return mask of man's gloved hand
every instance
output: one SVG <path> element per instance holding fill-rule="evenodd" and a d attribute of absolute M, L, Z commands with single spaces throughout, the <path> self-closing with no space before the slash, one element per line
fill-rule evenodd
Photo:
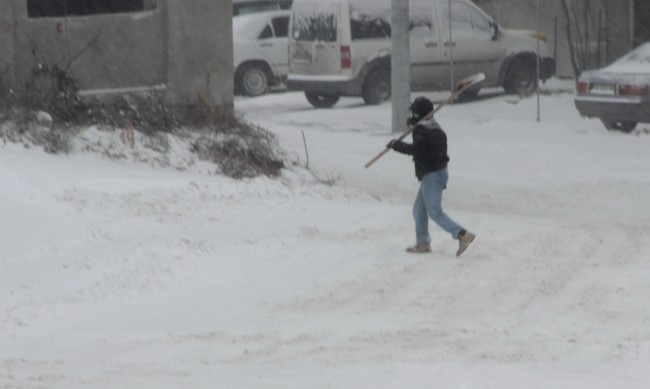
<path fill-rule="evenodd" d="M 386 145 L 386 148 L 390 149 L 394 149 L 394 147 L 398 141 L 399 140 L 393 139 Z"/>

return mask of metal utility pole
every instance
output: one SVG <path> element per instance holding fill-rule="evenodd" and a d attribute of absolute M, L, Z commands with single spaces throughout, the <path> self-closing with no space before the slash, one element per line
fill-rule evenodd
<path fill-rule="evenodd" d="M 537 39 L 537 44 L 536 77 L 536 83 L 537 105 L 537 122 L 541 121 L 540 112 L 541 108 L 540 107 L 540 95 L 539 90 L 540 84 L 539 79 L 540 81 L 540 47 L 541 43 L 539 37 Z M 540 19 L 539 0 L 537 0 L 536 3 L 537 8 L 536 12 L 537 20 L 537 31 L 540 32 Z"/>
<path fill-rule="evenodd" d="M 408 109 L 410 105 L 410 55 L 409 32 L 409 4 L 408 0 L 392 0 L 391 4 L 392 10 L 391 22 L 392 40 L 391 67 L 392 123 L 392 132 L 402 132 L 406 126 L 406 122 L 409 115 Z"/>
<path fill-rule="evenodd" d="M 448 5 L 449 9 L 448 17 L 449 31 L 449 41 L 444 44 L 448 45 L 450 54 L 450 77 L 451 82 L 450 89 L 453 92 L 455 88 L 454 69 L 453 49 L 454 45 L 452 33 L 452 1 L 450 0 Z"/>

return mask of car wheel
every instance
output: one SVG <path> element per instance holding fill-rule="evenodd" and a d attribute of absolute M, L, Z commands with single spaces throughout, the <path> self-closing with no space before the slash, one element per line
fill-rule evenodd
<path fill-rule="evenodd" d="M 636 128 L 637 122 L 631 121 L 612 121 L 604 119 L 600 119 L 606 128 L 611 131 L 613 130 L 628 133 L 632 131 Z"/>
<path fill-rule="evenodd" d="M 521 96 L 529 96 L 533 94 L 536 88 L 537 83 L 536 76 L 536 63 L 534 59 L 530 58 L 517 58 L 509 65 L 504 82 L 504 90 L 508 93 L 513 94 L 517 94 Z"/>
<path fill-rule="evenodd" d="M 362 93 L 362 97 L 365 103 L 369 105 L 376 105 L 388 100 L 391 98 L 391 79 L 390 72 L 386 70 L 378 70 L 371 73 L 366 79 Z"/>
<path fill-rule="evenodd" d="M 268 76 L 265 70 L 260 65 L 248 64 L 250 65 L 245 65 L 237 71 L 238 76 L 236 82 L 238 91 L 243 94 L 249 96 L 258 96 L 266 93 L 268 86 Z"/>
<path fill-rule="evenodd" d="M 340 97 L 337 95 L 317 93 L 318 92 L 305 92 L 306 98 L 311 105 L 316 108 L 329 108 L 336 104 Z"/>

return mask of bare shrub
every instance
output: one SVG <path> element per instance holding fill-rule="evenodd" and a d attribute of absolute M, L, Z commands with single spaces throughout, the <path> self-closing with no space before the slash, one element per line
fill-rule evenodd
<path fill-rule="evenodd" d="M 9 72 L 11 68 L 11 65 L 7 65 L 6 67 L 0 70 L 0 112 L 4 111 L 9 104 L 12 96 L 12 92 L 6 85 L 5 77 Z"/>
<path fill-rule="evenodd" d="M 565 17 L 567 21 L 566 31 L 570 54 L 571 63 L 575 74 L 578 75 L 584 70 L 596 68 L 600 67 L 600 56 L 601 46 L 604 46 L 602 30 L 603 12 L 604 8 L 600 0 L 563 0 L 560 2 Z"/>
<path fill-rule="evenodd" d="M 18 98 L 19 104 L 26 109 L 39 111 L 40 110 L 47 112 L 60 121 L 68 123 L 73 123 L 79 118 L 79 114 L 86 108 L 79 96 L 79 90 L 76 79 L 71 76 L 68 71 L 55 66 L 50 67 L 46 65 L 39 64 L 37 68 L 33 70 L 33 75 Z"/>
<path fill-rule="evenodd" d="M 194 152 L 198 153 L 199 157 L 219 165 L 223 174 L 237 179 L 253 177 L 263 175 L 274 177 L 279 175 L 284 166 L 283 160 L 279 154 L 279 146 L 275 135 L 262 128 L 246 123 L 240 122 L 238 126 L 228 131 L 216 131 L 201 137 L 194 142 L 192 146 Z"/>
<path fill-rule="evenodd" d="M 52 130 L 39 132 L 40 138 L 35 139 L 35 143 L 42 144 L 44 151 L 51 154 L 66 154 L 70 152 L 72 140 L 72 133 L 56 128 L 50 129 Z"/>
<path fill-rule="evenodd" d="M 84 102 L 79 96 L 77 82 L 68 72 L 55 66 L 50 68 L 39 66 L 10 109 L 3 109 L 5 118 L 19 123 L 11 134 L 0 134 L 8 140 L 28 139 L 31 143 L 42 146 L 48 153 L 68 153 L 79 128 L 95 125 L 119 130 L 123 143 L 133 146 L 136 131 L 146 135 L 147 147 L 163 153 L 170 149 L 164 134 L 173 134 L 182 128 L 200 134 L 191 145 L 191 151 L 198 154 L 199 158 L 210 161 L 218 165 L 223 174 L 235 178 L 255 177 L 260 175 L 277 176 L 284 167 L 280 147 L 274 134 L 260 127 L 251 125 L 235 115 L 231 110 L 201 104 L 194 106 L 165 104 L 163 93 L 153 91 L 142 94 L 121 96 L 109 101 L 92 100 Z M 46 127 L 37 123 L 37 112 L 48 112 L 52 117 L 52 124 Z"/>

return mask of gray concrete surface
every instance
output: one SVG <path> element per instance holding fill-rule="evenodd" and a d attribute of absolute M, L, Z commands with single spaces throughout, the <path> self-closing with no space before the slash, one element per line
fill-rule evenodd
<path fill-rule="evenodd" d="M 230 1 L 198 0 L 147 0 L 147 9 L 141 12 L 65 17 L 28 18 L 26 0 L 2 0 L 0 4 L 0 71 L 4 88 L 22 87 L 32 76 L 32 71 L 41 64 L 69 69 L 84 95 L 104 95 L 152 89 L 162 90 L 169 104 L 195 104 L 199 103 L 232 108 L 233 103 L 232 34 L 232 6 Z"/>
<path fill-rule="evenodd" d="M 567 22 L 560 3 L 561 0 L 476 0 L 475 2 L 496 19 L 498 23 L 507 28 L 537 30 L 537 2 L 539 1 L 540 9 L 540 25 L 539 30 L 547 36 L 549 48 L 557 52 L 557 75 L 561 77 L 574 77 L 574 72 L 571 64 L 567 34 Z M 633 10 L 633 0 L 600 0 L 604 9 L 602 37 L 604 44 L 601 61 L 603 65 L 610 63 L 631 49 L 633 40 L 631 19 Z M 592 40 L 595 48 L 596 35 L 595 33 Z"/>

